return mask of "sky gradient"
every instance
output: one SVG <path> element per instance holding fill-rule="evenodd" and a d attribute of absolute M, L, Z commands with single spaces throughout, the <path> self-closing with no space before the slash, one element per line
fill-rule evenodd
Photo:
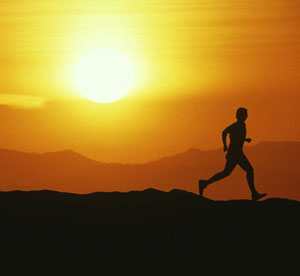
<path fill-rule="evenodd" d="M 238 1 L 234 0 L 200 1 L 157 0 L 153 1 L 102 1 L 88 0 L 84 1 L 54 0 L 50 1 L 15 0 L 1 1 L 0 22 L 1 35 L 0 40 L 0 122 L 1 132 L 0 147 L 29 152 L 41 152 L 72 149 L 101 161 L 118 162 L 142 162 L 183 151 L 189 148 L 212 149 L 221 147 L 221 131 L 234 120 L 236 107 L 243 106 L 249 109 L 248 132 L 254 143 L 266 140 L 271 141 L 293 140 L 300 141 L 299 110 L 300 94 L 300 2 L 296 0 L 268 0 Z M 135 69 L 135 81 L 132 91 L 120 101 L 109 104 L 96 104 L 83 98 L 74 85 L 73 73 L 79 58 L 87 52 L 102 47 L 119 50 L 131 59 Z"/>

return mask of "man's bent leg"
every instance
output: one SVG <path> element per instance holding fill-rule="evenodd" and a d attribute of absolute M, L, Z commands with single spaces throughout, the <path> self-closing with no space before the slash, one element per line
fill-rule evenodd
<path fill-rule="evenodd" d="M 212 183 L 220 180 L 230 175 L 232 171 L 233 171 L 237 164 L 237 162 L 229 159 L 226 163 L 225 166 L 224 170 L 216 174 L 206 181 L 208 185 Z"/>
<path fill-rule="evenodd" d="M 223 171 L 216 174 L 209 179 L 207 180 L 199 180 L 198 184 L 199 186 L 199 195 L 201 196 L 203 195 L 203 191 L 207 186 L 208 185 L 212 183 L 222 179 L 230 175 L 234 168 L 236 167 L 237 163 L 237 162 L 230 159 L 228 161 L 228 158 L 225 167 Z"/>

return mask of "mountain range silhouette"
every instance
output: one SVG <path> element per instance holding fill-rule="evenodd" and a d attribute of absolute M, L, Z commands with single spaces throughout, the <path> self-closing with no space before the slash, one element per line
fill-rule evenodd
<path fill-rule="evenodd" d="M 40 154 L 34 153 L 26 153 L 9 150 L 0 149 L 0 183 L 2 191 L 21 190 L 53 190 L 74 193 L 90 193 L 100 191 L 110 192 L 114 191 L 127 192 L 133 190 L 143 190 L 149 188 L 153 188 L 168 192 L 173 189 L 180 189 L 197 193 L 197 182 L 199 178 L 205 179 L 213 173 L 223 168 L 224 164 L 224 152 L 220 149 L 216 150 L 202 151 L 198 149 L 190 149 L 185 152 L 140 164 L 124 164 L 99 162 L 88 158 L 80 154 L 70 150 Z M 256 187 L 260 190 L 267 192 L 269 197 L 282 197 L 296 200 L 300 200 L 300 172 L 299 168 L 300 160 L 300 142 L 261 142 L 254 146 L 244 148 L 255 169 L 255 175 Z M 206 197 L 218 200 L 249 198 L 249 191 L 245 180 L 244 173 L 241 169 L 236 169 L 230 177 L 212 185 L 205 192 Z"/>

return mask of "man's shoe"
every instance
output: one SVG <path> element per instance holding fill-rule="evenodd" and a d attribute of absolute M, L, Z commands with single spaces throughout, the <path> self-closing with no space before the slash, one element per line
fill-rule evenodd
<path fill-rule="evenodd" d="M 254 194 L 252 194 L 252 200 L 256 201 L 262 198 L 263 197 L 264 197 L 268 194 L 264 193 L 262 194 L 256 193 Z"/>
<path fill-rule="evenodd" d="M 207 186 L 208 185 L 206 180 L 200 180 L 198 181 L 199 189 L 199 194 L 202 198 L 203 194 L 203 191 Z"/>

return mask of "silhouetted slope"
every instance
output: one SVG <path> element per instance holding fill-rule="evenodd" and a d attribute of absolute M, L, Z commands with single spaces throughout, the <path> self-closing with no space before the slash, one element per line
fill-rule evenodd
<path fill-rule="evenodd" d="M 88 172 L 88 171 L 101 163 L 90 159 L 73 151 L 69 150 L 58 152 L 51 152 L 42 154 L 32 153 L 26 153 L 10 150 L 0 149 L 0 190 L 11 190 L 20 189 L 24 190 L 43 189 L 57 189 L 57 187 L 53 184 L 61 177 L 81 172 Z"/>
<path fill-rule="evenodd" d="M 175 188 L 197 193 L 197 182 L 199 178 L 205 179 L 223 169 L 225 162 L 225 153 L 221 150 L 201 151 L 197 149 L 190 149 L 188 151 L 142 164 L 107 164 L 91 160 L 81 155 L 71 151 L 41 154 L 31 154 L 5 150 L 0 150 L 0 190 L 37 190 L 44 189 L 80 193 L 89 193 L 97 191 L 120 191 L 141 190 L 151 187 L 166 191 Z M 256 184 L 258 191 L 267 192 L 269 197 L 283 197 L 300 200 L 300 142 L 263 142 L 244 149 L 254 167 Z M 244 172 L 238 167 L 228 178 L 213 184 L 205 191 L 205 196 L 215 199 L 228 199 L 251 198 Z"/>
<path fill-rule="evenodd" d="M 16 191 L 0 193 L 0 226 L 1 250 L 13 256 L 25 256 L 32 253 L 41 258 L 53 257 L 70 258 L 77 258 L 90 257 L 102 262 L 112 258 L 116 263 L 120 260 L 135 262 L 139 259 L 150 260 L 158 256 L 171 259 L 180 256 L 191 256 L 196 253 L 197 259 L 207 255 L 216 257 L 220 250 L 239 248 L 247 251 L 251 248 L 263 247 L 258 243 L 263 243 L 264 249 L 273 244 L 277 247 L 296 243 L 300 228 L 298 221 L 300 214 L 300 202 L 276 198 L 272 198 L 259 202 L 244 200 L 222 201 L 214 201 L 199 197 L 192 193 L 181 190 L 173 190 L 169 192 L 165 192 L 153 189 L 141 191 L 103 193 L 99 192 L 85 195 L 62 193 L 50 191 L 38 191 L 26 192 Z M 262 250 L 257 250 L 257 255 Z"/>

